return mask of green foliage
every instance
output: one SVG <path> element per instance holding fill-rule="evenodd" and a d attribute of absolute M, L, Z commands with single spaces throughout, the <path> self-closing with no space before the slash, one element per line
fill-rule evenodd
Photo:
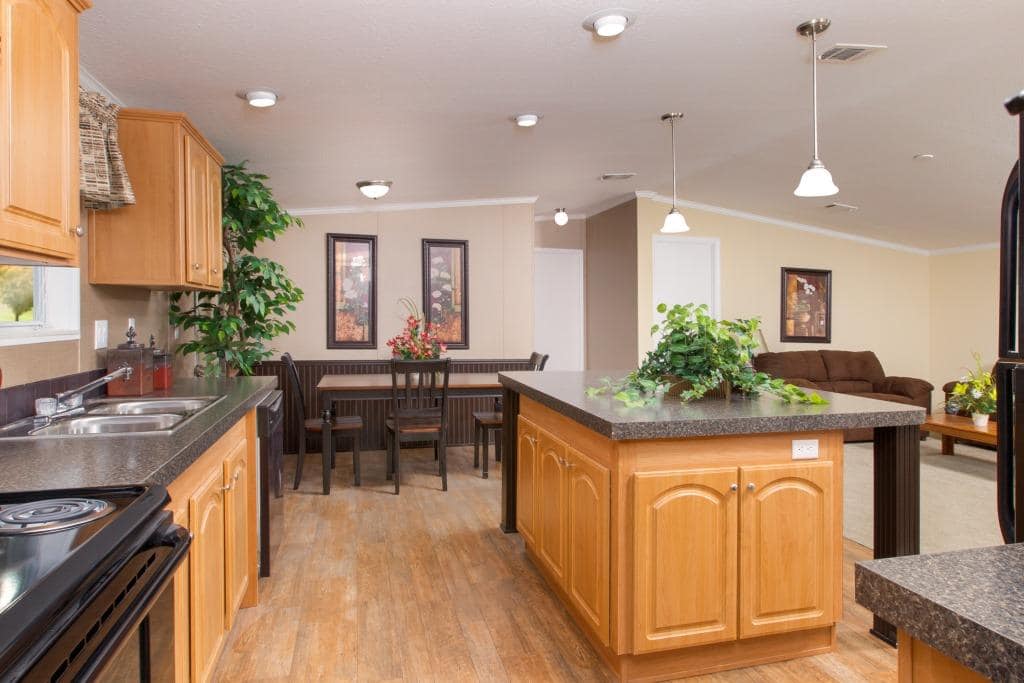
<path fill-rule="evenodd" d="M 947 407 L 955 412 L 963 411 L 971 413 L 992 414 L 996 412 L 997 402 L 997 392 L 991 372 L 983 368 L 980 354 L 974 351 L 972 355 L 975 361 L 975 369 L 968 371 L 954 387 L 951 398 L 946 402 Z"/>
<path fill-rule="evenodd" d="M 295 325 L 287 316 L 303 298 L 303 292 L 291 281 L 281 264 L 253 254 L 257 245 L 266 240 L 274 240 L 293 225 L 302 226 L 302 221 L 281 209 L 266 184 L 267 175 L 248 172 L 244 163 L 223 167 L 223 243 L 224 255 L 223 284 L 220 292 L 203 292 L 193 295 L 180 292 L 171 294 L 170 323 L 193 332 L 193 338 L 177 347 L 180 354 L 199 353 L 208 372 L 251 375 L 255 364 L 272 356 L 274 352 L 267 346 L 274 337 L 294 331 Z"/>
<path fill-rule="evenodd" d="M 10 310 L 14 317 L 14 321 L 20 321 L 23 315 L 33 310 L 34 306 L 34 294 L 33 271 L 31 267 L 19 266 L 0 266 L 0 299 Z"/>
<path fill-rule="evenodd" d="M 758 346 L 756 335 L 759 325 L 759 319 L 717 320 L 708 314 L 707 306 L 658 304 L 658 312 L 665 315 L 664 321 L 651 329 L 652 335 L 660 334 L 661 338 L 656 348 L 648 354 L 639 368 L 623 378 L 617 380 L 605 379 L 601 386 L 588 389 L 588 395 L 593 396 L 609 393 L 629 407 L 637 407 L 651 404 L 668 391 L 678 390 L 681 399 L 687 401 L 701 398 L 724 383 L 728 383 L 734 391 L 747 395 L 770 393 L 788 402 L 823 404 L 828 402 L 817 394 L 808 394 L 799 388 L 754 369 L 750 363 Z"/>

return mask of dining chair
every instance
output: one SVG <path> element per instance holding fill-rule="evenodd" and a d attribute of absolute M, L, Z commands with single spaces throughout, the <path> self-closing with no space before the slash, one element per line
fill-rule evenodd
<path fill-rule="evenodd" d="M 301 481 L 306 452 L 307 439 L 314 435 L 319 435 L 323 438 L 323 418 L 307 418 L 306 407 L 301 385 L 294 361 L 289 353 L 284 353 L 281 360 L 286 367 L 286 372 L 291 390 L 293 404 L 301 420 L 298 444 L 298 452 L 293 489 L 298 489 Z M 360 416 L 334 416 L 332 420 L 331 431 L 332 445 L 336 444 L 336 436 L 343 435 L 350 437 L 352 446 L 354 478 L 355 486 L 361 486 L 360 451 L 359 442 L 363 426 L 363 422 Z M 331 471 L 335 464 L 335 448 L 330 448 L 330 457 L 325 453 L 323 457 L 323 494 L 329 494 Z"/>
<path fill-rule="evenodd" d="M 472 413 L 474 424 L 474 468 L 480 467 L 481 446 L 482 444 L 482 478 L 489 478 L 488 468 L 490 435 L 493 431 L 495 447 L 495 463 L 500 462 L 502 457 L 502 440 L 503 414 L 501 400 L 495 399 L 493 411 L 478 411 Z M 528 370 L 535 371 L 542 371 L 546 365 L 549 355 L 532 352 L 528 362 Z"/>
<path fill-rule="evenodd" d="M 430 360 L 391 360 L 390 367 L 392 379 L 392 404 L 390 416 L 385 420 L 387 449 L 387 477 L 393 478 L 395 495 L 400 493 L 400 476 L 401 444 L 412 442 L 433 442 L 440 475 L 442 479 L 442 490 L 447 492 L 447 461 L 446 454 L 447 420 L 447 408 L 450 366 L 450 359 Z"/>

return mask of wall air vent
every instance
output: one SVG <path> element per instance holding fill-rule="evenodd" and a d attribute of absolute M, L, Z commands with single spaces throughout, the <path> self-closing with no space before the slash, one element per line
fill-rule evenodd
<path fill-rule="evenodd" d="M 848 212 L 852 213 L 860 209 L 858 206 L 848 204 L 840 203 L 830 203 L 825 206 L 825 208 L 831 211 L 839 211 Z"/>
<path fill-rule="evenodd" d="M 856 44 L 845 44 L 839 43 L 819 54 L 819 60 L 824 62 L 847 63 L 859 60 L 868 55 L 877 51 L 886 49 L 888 46 L 880 45 Z"/>
<path fill-rule="evenodd" d="M 629 179 L 637 175 L 636 172 L 608 172 L 604 173 L 600 176 L 601 180 L 624 180 Z"/>

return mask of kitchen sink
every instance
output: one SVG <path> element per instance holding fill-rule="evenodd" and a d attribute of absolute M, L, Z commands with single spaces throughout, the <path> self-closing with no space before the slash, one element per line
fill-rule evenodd
<path fill-rule="evenodd" d="M 220 397 L 190 397 L 186 398 L 123 399 L 102 399 L 89 402 L 86 407 L 86 412 L 91 415 L 141 415 L 166 413 L 179 414 L 193 414 L 207 407 Z"/>
<path fill-rule="evenodd" d="M 169 430 L 186 418 L 180 414 L 157 413 L 155 414 L 108 415 L 86 415 L 56 420 L 46 426 L 33 430 L 32 434 L 41 436 L 127 433 L 161 431 Z"/>

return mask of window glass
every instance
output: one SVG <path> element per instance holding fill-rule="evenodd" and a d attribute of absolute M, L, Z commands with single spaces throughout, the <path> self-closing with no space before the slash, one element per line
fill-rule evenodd
<path fill-rule="evenodd" d="M 0 325 L 37 322 L 40 318 L 36 303 L 40 284 L 36 267 L 9 265 L 0 265 Z"/>

